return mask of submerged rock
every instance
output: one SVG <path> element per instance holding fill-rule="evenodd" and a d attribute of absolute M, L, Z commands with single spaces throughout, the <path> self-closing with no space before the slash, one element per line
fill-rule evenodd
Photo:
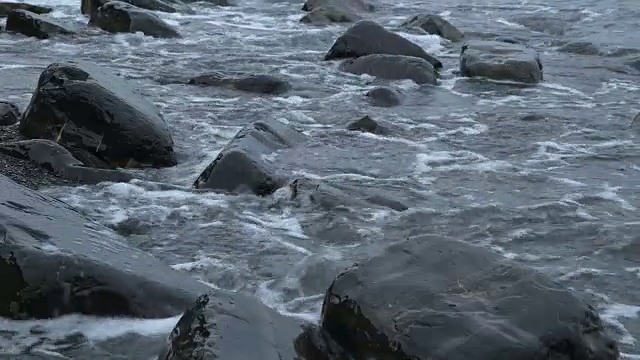
<path fill-rule="evenodd" d="M 251 360 L 255 359 L 270 360 L 297 359 L 293 341 L 302 331 L 302 323 L 294 318 L 285 317 L 270 309 L 255 299 L 228 296 L 217 292 L 200 296 L 190 308 L 182 316 L 168 338 L 166 348 L 158 355 L 158 360 L 187 360 L 191 359 L 208 360 L 220 359 Z"/>
<path fill-rule="evenodd" d="M 340 66 L 340 70 L 358 75 L 367 74 L 383 79 L 390 80 L 401 80 L 406 79 L 411 80 L 418 84 L 431 84 L 435 85 L 437 82 L 437 73 L 433 66 L 427 61 L 421 58 L 410 56 L 377 54 L 374 54 L 346 60 Z"/>
<path fill-rule="evenodd" d="M 538 53 L 534 50 L 523 45 L 497 41 L 470 40 L 463 45 L 460 57 L 460 71 L 463 76 L 474 77 L 484 77 L 496 80 L 508 80 L 527 83 L 537 83 L 541 81 L 543 77 L 543 68 Z"/>
<path fill-rule="evenodd" d="M 228 0 L 182 0 L 186 3 L 202 2 L 217 6 L 230 6 L 234 5 Z"/>
<path fill-rule="evenodd" d="M 383 134 L 388 133 L 388 129 L 378 124 L 377 122 L 367 115 L 362 118 L 351 123 L 347 126 L 347 130 L 354 131 L 358 131 L 371 133 L 376 134 Z"/>
<path fill-rule="evenodd" d="M 527 359 L 615 360 L 620 356 L 616 344 L 605 332 L 604 325 L 592 307 L 584 302 L 573 293 L 547 277 L 482 247 L 436 235 L 423 235 L 395 243 L 387 248 L 384 253 L 346 271 L 337 277 L 327 291 L 322 310 L 322 328 L 339 345 L 355 359 L 381 358 L 388 359 L 504 360 Z"/>
<path fill-rule="evenodd" d="M 130 4 L 139 8 L 155 11 L 158 11 L 170 13 L 175 13 L 180 12 L 189 14 L 194 12 L 189 6 L 178 0 L 167 1 L 163 0 L 119 0 L 121 1 Z M 98 8 L 112 0 L 81 0 L 81 12 L 86 15 L 93 17 L 97 14 Z"/>
<path fill-rule="evenodd" d="M 52 63 L 41 74 L 30 103 L 22 117 L 19 127 L 22 134 L 28 138 L 40 138 L 56 141 L 76 156 L 77 150 L 114 167 L 132 167 L 143 166 L 162 167 L 175 165 L 177 162 L 169 127 L 153 104 L 133 90 L 125 80 L 91 64 L 85 62 L 71 63 Z"/>
<path fill-rule="evenodd" d="M 514 18 L 513 21 L 533 31 L 545 33 L 558 36 L 564 35 L 566 31 L 571 27 L 566 20 L 549 16 L 551 14 L 534 14 Z"/>
<path fill-rule="evenodd" d="M 382 87 L 378 87 L 368 91 L 366 95 L 373 106 L 386 107 L 392 107 L 400 105 L 401 101 L 399 96 L 397 92 L 391 89 Z"/>
<path fill-rule="evenodd" d="M 603 53 L 593 43 L 587 42 L 572 42 L 559 47 L 557 51 L 561 52 L 574 54 L 581 55 L 599 55 Z"/>
<path fill-rule="evenodd" d="M 97 11 L 90 19 L 90 24 L 112 33 L 130 33 L 141 32 L 148 36 L 163 38 L 176 38 L 181 36 L 177 30 L 153 13 L 125 2 L 119 1 L 111 1 L 99 7 Z"/>
<path fill-rule="evenodd" d="M 377 54 L 397 55 L 412 56 L 424 59 L 430 63 L 436 69 L 442 68 L 442 63 L 437 59 L 429 54 L 418 45 L 403 37 L 386 29 L 375 22 L 368 20 L 362 20 L 351 26 L 343 35 L 336 40 L 325 56 L 324 60 L 330 60 L 346 58 L 355 58 L 368 55 Z"/>
<path fill-rule="evenodd" d="M 332 6 L 337 8 L 348 9 L 352 11 L 371 12 L 375 11 L 375 6 L 365 0 L 307 0 L 303 6 L 302 10 L 309 12 L 322 7 Z"/>
<path fill-rule="evenodd" d="M 27 4 L 29 3 L 5 2 L 0 2 L 0 17 L 6 17 L 11 11 L 16 10 L 24 10 L 40 15 L 49 13 L 53 10 L 52 8 L 35 5 Z"/>
<path fill-rule="evenodd" d="M 0 126 L 7 126 L 16 124 L 19 120 L 21 116 L 19 109 L 16 105 L 5 101 L 0 101 Z"/>
<path fill-rule="evenodd" d="M 75 34 L 72 30 L 57 22 L 52 19 L 44 17 L 32 12 L 25 10 L 15 10 L 8 13 L 6 24 L 6 30 L 16 32 L 31 37 L 35 37 L 41 39 L 47 39 L 56 35 L 66 35 Z"/>
<path fill-rule="evenodd" d="M 315 8 L 306 14 L 301 18 L 300 22 L 309 24 L 320 25 L 325 25 L 331 23 L 351 23 L 362 19 L 362 17 L 354 12 L 330 5 L 324 6 Z"/>
<path fill-rule="evenodd" d="M 287 125 L 275 120 L 253 122 L 241 130 L 236 135 L 218 155 L 214 161 L 203 171 L 193 184 L 196 189 L 209 189 L 230 192 L 249 192 L 260 196 L 269 195 L 286 183 L 285 177 L 281 175 L 272 163 L 266 159 L 266 156 L 282 149 L 293 147 L 307 141 L 307 136 Z"/>
<path fill-rule="evenodd" d="M 285 93 L 291 89 L 291 85 L 287 81 L 271 75 L 266 75 L 260 74 L 256 75 L 228 76 L 221 73 L 206 73 L 193 78 L 188 81 L 189 84 L 205 86 L 221 86 L 230 87 L 237 90 L 262 94 L 277 95 Z"/>
<path fill-rule="evenodd" d="M 0 183 L 3 190 L 0 194 L 0 272 L 4 283 L 0 290 L 0 316 L 16 319 L 35 318 L 52 318 L 71 313 L 78 313 L 100 316 L 124 316 L 146 318 L 162 318 L 176 315 L 192 304 L 198 295 L 207 291 L 207 287 L 186 275 L 173 270 L 156 258 L 131 246 L 123 239 L 109 230 L 89 220 L 64 203 L 36 191 L 25 188 L 0 175 Z"/>
<path fill-rule="evenodd" d="M 131 175 L 118 170 L 95 169 L 90 167 L 86 167 L 84 163 L 77 159 L 67 150 L 60 145 L 50 140 L 40 139 L 36 139 L 5 143 L 0 143 L 0 152 L 9 155 L 19 158 L 32 161 L 51 170 L 57 175 L 64 179 L 85 184 L 94 184 L 105 181 L 120 182 L 127 182 L 133 179 Z"/>
<path fill-rule="evenodd" d="M 422 29 L 429 34 L 436 35 L 454 42 L 462 40 L 464 36 L 462 32 L 441 16 L 433 14 L 420 14 L 422 15 L 417 15 L 404 22 L 401 26 L 409 28 L 413 27 Z"/>

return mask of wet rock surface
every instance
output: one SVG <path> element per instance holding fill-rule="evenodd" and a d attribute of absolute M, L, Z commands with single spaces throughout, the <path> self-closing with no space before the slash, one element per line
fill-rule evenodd
<path fill-rule="evenodd" d="M 111 33 L 130 33 L 141 32 L 145 35 L 160 38 L 177 38 L 182 36 L 178 31 L 155 14 L 146 10 L 122 1 L 111 1 L 99 7 L 94 15 L 90 18 L 90 24 L 100 28 Z"/>
<path fill-rule="evenodd" d="M 275 76 L 263 74 L 247 75 L 240 75 L 236 76 L 219 73 L 207 73 L 195 77 L 189 80 L 187 84 L 205 86 L 213 86 L 228 87 L 236 90 L 254 93 L 272 95 L 280 95 L 285 93 L 291 89 L 291 84 L 285 80 Z"/>
<path fill-rule="evenodd" d="M 16 10 L 25 10 L 40 15 L 50 13 L 53 9 L 49 7 L 42 6 L 19 2 L 0 2 L 0 17 L 6 17 L 11 11 Z"/>
<path fill-rule="evenodd" d="M 12 11 L 7 15 L 6 30 L 22 34 L 30 37 L 34 37 L 40 39 L 48 39 L 53 36 L 60 35 L 69 35 L 74 34 L 74 31 L 52 19 L 44 17 L 33 12 L 18 9 Z"/>
<path fill-rule="evenodd" d="M 130 4 L 139 8 L 155 11 L 158 11 L 170 13 L 176 13 L 178 12 L 190 14 L 194 12 L 189 6 L 178 0 L 167 1 L 163 0 L 122 0 L 122 2 Z M 112 0 L 82 0 L 81 7 L 81 12 L 86 15 L 93 17 L 97 14 L 99 8 L 103 5 L 111 1 Z"/>
<path fill-rule="evenodd" d="M 370 117 L 365 115 L 364 117 L 351 123 L 347 126 L 347 130 L 354 131 L 358 131 L 371 133 L 376 134 L 384 134 L 389 132 L 389 130 L 381 125 Z"/>
<path fill-rule="evenodd" d="M 322 328 L 338 344 L 355 359 L 377 358 L 396 359 L 498 360 L 531 359 L 613 360 L 620 357 L 615 342 L 607 335 L 602 322 L 593 308 L 574 294 L 543 275 L 504 258 L 482 247 L 436 235 L 422 235 L 392 244 L 380 255 L 363 262 L 339 275 L 327 291 L 322 312 Z"/>
<path fill-rule="evenodd" d="M 421 14 L 413 17 L 404 22 L 401 26 L 409 28 L 419 28 L 429 34 L 437 35 L 445 39 L 455 42 L 461 41 L 464 37 L 463 33 L 448 21 L 441 16 L 433 14 Z"/>
<path fill-rule="evenodd" d="M 366 93 L 367 99 L 368 97 L 370 103 L 374 106 L 385 107 L 392 107 L 397 106 L 401 104 L 401 100 L 399 94 L 395 91 L 391 89 L 382 87 L 378 87 L 370 90 Z"/>
<path fill-rule="evenodd" d="M 204 360 L 223 359 L 234 359 L 243 360 L 255 359 L 276 360 L 296 358 L 293 339 L 302 332 L 301 321 L 285 317 L 266 307 L 255 299 L 234 297 L 216 292 L 200 296 L 190 308 L 185 312 L 168 338 L 166 348 L 161 351 L 158 360 L 177 360 L 200 359 Z M 251 346 L 246 345 L 246 339 L 251 339 Z"/>
<path fill-rule="evenodd" d="M 418 45 L 403 37 L 386 29 L 378 23 L 368 20 L 361 20 L 349 28 L 345 33 L 338 37 L 325 56 L 324 60 L 330 60 L 348 58 L 355 58 L 368 55 L 377 54 L 397 55 L 412 56 L 424 59 L 433 65 L 437 69 L 442 68 L 442 63 L 437 59 L 429 54 Z"/>
<path fill-rule="evenodd" d="M 411 80 L 418 84 L 437 84 L 437 73 L 433 66 L 427 61 L 421 58 L 409 56 L 378 54 L 374 54 L 346 60 L 340 66 L 340 70 L 358 75 L 367 74 L 386 80 L 401 80 L 406 79 Z"/>
<path fill-rule="evenodd" d="M 273 164 L 265 157 L 279 150 L 296 146 L 305 142 L 309 139 L 302 133 L 276 120 L 260 121 L 248 125 L 237 133 L 236 135 L 194 182 L 194 187 L 198 189 L 209 189 L 230 192 L 248 192 L 258 195 L 269 195 L 286 183 L 286 178 L 284 174 L 280 174 L 277 166 Z"/>
<path fill-rule="evenodd" d="M 460 57 L 460 71 L 463 76 L 474 77 L 484 77 L 495 80 L 509 80 L 526 83 L 537 83 L 541 81 L 543 77 L 543 69 L 541 61 L 537 52 L 532 49 L 519 44 L 496 41 L 470 40 L 463 45 Z"/>
<path fill-rule="evenodd" d="M 7 126 L 15 124 L 20 120 L 21 114 L 19 108 L 15 105 L 9 102 L 0 101 L 0 126 Z"/>
<path fill-rule="evenodd" d="M 173 142 L 168 126 L 153 104 L 134 91 L 126 81 L 106 71 L 86 62 L 75 63 L 55 63 L 48 66 L 41 74 L 29 105 L 25 111 L 19 127 L 22 134 L 29 138 L 41 138 L 57 142 L 73 153 L 77 149 L 87 155 L 93 157 L 114 167 L 127 167 L 148 166 L 159 167 L 175 165 L 177 161 L 173 148 Z"/>

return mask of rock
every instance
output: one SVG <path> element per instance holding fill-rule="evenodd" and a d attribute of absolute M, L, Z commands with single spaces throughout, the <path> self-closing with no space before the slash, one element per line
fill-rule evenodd
<path fill-rule="evenodd" d="M 375 6 L 371 4 L 365 0 L 307 0 L 303 6 L 302 10 L 305 11 L 310 12 L 318 8 L 324 7 L 328 7 L 341 8 L 345 10 L 349 10 L 357 12 L 371 12 L 375 11 Z"/>
<path fill-rule="evenodd" d="M 102 69 L 85 62 L 52 63 L 41 74 L 30 103 L 24 113 L 19 126 L 21 133 L 28 138 L 42 138 L 57 142 L 76 155 L 75 148 L 83 151 L 114 167 L 150 166 L 155 167 L 174 166 L 177 161 L 169 128 L 155 106 L 132 89 L 126 81 Z"/>
<path fill-rule="evenodd" d="M 66 204 L 39 192 L 27 189 L 0 175 L 0 183 L 3 190 L 0 194 L 0 270 L 4 284 L 0 289 L 0 316 L 17 319 L 32 318 L 50 318 L 72 313 L 79 313 L 98 316 L 123 316 L 145 318 L 163 318 L 177 315 L 193 303 L 197 296 L 207 291 L 208 287 L 186 275 L 173 270 L 156 258 L 132 246 L 110 230 L 87 219 Z"/>
<path fill-rule="evenodd" d="M 383 134 L 388 133 L 388 129 L 379 125 L 377 122 L 367 115 L 362 118 L 351 123 L 347 126 L 347 130 L 354 131 L 358 131 L 371 133 L 376 134 Z"/>
<path fill-rule="evenodd" d="M 633 119 L 631 123 L 631 127 L 636 129 L 640 130 L 640 113 L 638 113 Z"/>
<path fill-rule="evenodd" d="M 391 89 L 382 87 L 378 87 L 368 91 L 366 95 L 373 106 L 386 107 L 392 107 L 400 105 L 401 101 L 397 92 Z"/>
<path fill-rule="evenodd" d="M 437 69 L 442 68 L 442 64 L 439 60 L 425 52 L 420 46 L 372 21 L 368 20 L 361 20 L 353 25 L 342 35 L 336 40 L 325 56 L 324 60 L 329 60 L 345 58 L 353 58 L 375 54 L 400 55 L 419 57 L 426 60 L 430 63 Z"/>
<path fill-rule="evenodd" d="M 589 42 L 573 42 L 564 45 L 557 49 L 561 52 L 574 54 L 581 55 L 600 55 L 601 51 L 593 44 Z"/>
<path fill-rule="evenodd" d="M 209 189 L 230 192 L 249 192 L 259 196 L 269 195 L 286 183 L 285 177 L 279 174 L 274 165 L 264 157 L 279 150 L 293 147 L 307 141 L 307 136 L 300 132 L 276 120 L 268 120 L 255 122 L 248 125 L 240 131 L 218 155 L 214 161 L 204 170 L 194 183 L 194 187 L 198 189 Z"/>
<path fill-rule="evenodd" d="M 423 29 L 427 34 L 437 35 L 453 42 L 457 42 L 463 39 L 464 36 L 462 32 L 441 16 L 433 14 L 421 14 L 413 17 L 404 22 L 401 26 L 409 28 L 413 27 Z"/>
<path fill-rule="evenodd" d="M 116 170 L 95 169 L 86 166 L 60 145 L 50 140 L 40 139 L 35 139 L 6 143 L 0 143 L 0 152 L 23 159 L 30 160 L 53 171 L 55 174 L 67 180 L 88 184 L 94 184 L 105 181 L 118 182 L 127 182 L 133 179 L 132 175 Z"/>
<path fill-rule="evenodd" d="M 228 0 L 184 0 L 185 4 L 186 3 L 203 2 L 211 5 L 220 6 L 232 6 L 233 4 Z"/>
<path fill-rule="evenodd" d="M 226 75 L 221 73 L 209 73 L 200 75 L 189 80 L 188 84 L 207 86 L 224 86 L 243 91 L 263 94 L 276 95 L 285 93 L 291 89 L 291 85 L 287 81 L 271 75 L 265 75 L 261 74 L 255 75 L 244 75 L 235 77 Z"/>
<path fill-rule="evenodd" d="M 533 15 L 528 15 L 515 18 L 513 21 L 533 31 L 537 32 L 546 33 L 551 35 L 562 36 L 570 27 L 567 21 L 557 18 L 550 17 L 548 14 L 537 14 Z"/>
<path fill-rule="evenodd" d="M 462 48 L 460 59 L 460 71 L 463 76 L 474 77 L 484 77 L 496 80 L 509 80 L 527 83 L 536 83 L 542 80 L 543 76 L 543 68 L 538 53 L 534 50 L 522 45 L 496 41 L 471 40 L 465 43 Z"/>
<path fill-rule="evenodd" d="M 7 126 L 16 124 L 19 120 L 21 116 L 20 112 L 18 107 L 11 103 L 4 101 L 0 101 L 0 126 Z"/>
<path fill-rule="evenodd" d="M 74 33 L 73 31 L 58 23 L 52 19 L 43 17 L 35 13 L 25 10 L 15 10 L 8 13 L 6 24 L 6 30 L 16 32 L 31 37 L 35 37 L 41 39 L 47 39 L 58 34 L 65 35 L 69 35 Z"/>
<path fill-rule="evenodd" d="M 354 360 L 336 341 L 329 336 L 325 330 L 320 327 L 312 325 L 303 326 L 304 331 L 296 339 L 294 344 L 296 351 L 303 359 L 316 360 Z"/>
<path fill-rule="evenodd" d="M 48 7 L 38 6 L 25 3 L 7 2 L 0 2 L 0 17 L 6 17 L 11 11 L 16 10 L 24 10 L 40 15 L 50 13 L 53 9 Z"/>
<path fill-rule="evenodd" d="M 327 291 L 322 310 L 322 328 L 355 359 L 379 358 L 392 359 L 502 360 L 529 359 L 613 360 L 619 357 L 617 345 L 605 332 L 604 325 L 592 307 L 581 300 L 576 295 L 545 276 L 480 246 L 435 235 L 422 235 L 392 244 L 384 253 L 348 270 L 337 277 Z"/>
<path fill-rule="evenodd" d="M 316 7 L 301 18 L 300 22 L 309 24 L 322 25 L 333 23 L 348 23 L 357 21 L 363 18 L 359 15 L 350 11 L 329 5 L 330 6 Z"/>
<path fill-rule="evenodd" d="M 226 296 L 219 293 L 201 295 L 195 302 L 182 316 L 168 338 L 166 348 L 161 351 L 158 360 L 179 360 L 198 359 L 203 360 L 226 359 L 248 360 L 253 359 L 272 360 L 297 359 L 293 341 L 302 332 L 302 322 L 291 318 L 282 316 L 254 299 Z"/>
<path fill-rule="evenodd" d="M 383 79 L 390 80 L 401 80 L 406 79 L 411 80 L 418 84 L 437 84 L 437 73 L 433 66 L 427 61 L 421 58 L 410 56 L 377 54 L 374 54 L 346 60 L 340 66 L 340 70 L 358 75 L 367 74 Z"/>
<path fill-rule="evenodd" d="M 121 1 L 110 1 L 98 9 L 94 16 L 91 17 L 89 23 L 111 33 L 130 33 L 141 32 L 148 36 L 163 38 L 177 38 L 181 36 L 177 30 L 153 13 Z"/>
<path fill-rule="evenodd" d="M 143 9 L 171 13 L 176 13 L 178 12 L 190 14 L 194 12 L 189 6 L 178 0 L 169 1 L 161 0 L 119 0 L 121 1 Z M 111 1 L 112 0 L 82 0 L 81 5 L 81 10 L 82 14 L 88 15 L 91 17 L 95 17 L 99 8 L 103 5 Z"/>

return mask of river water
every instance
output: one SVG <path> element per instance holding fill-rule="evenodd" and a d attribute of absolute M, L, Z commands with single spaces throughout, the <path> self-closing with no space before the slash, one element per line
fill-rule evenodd
<path fill-rule="evenodd" d="M 624 64 L 640 57 L 639 4 L 636 0 L 578 1 L 453 0 L 448 2 L 377 0 L 378 10 L 372 17 L 389 28 L 420 12 L 440 13 L 465 32 L 497 34 L 524 42 L 540 51 L 545 73 L 544 82 L 532 88 L 456 77 L 459 48 L 431 35 L 402 34 L 440 58 L 444 64 L 443 79 L 438 87 L 420 87 L 406 80 L 388 83 L 402 93 L 403 105 L 391 109 L 368 106 L 364 92 L 376 85 L 371 77 L 339 73 L 337 64 L 320 60 L 346 26 L 311 27 L 300 23 L 302 1 L 286 0 L 236 0 L 237 7 L 220 8 L 195 5 L 196 15 L 158 14 L 181 31 L 183 39 L 155 39 L 136 34 L 111 35 L 85 28 L 79 0 L 41 0 L 31 2 L 56 8 L 52 16 L 80 30 L 81 36 L 42 41 L 4 33 L 0 35 L 0 97 L 26 107 L 41 69 L 52 62 L 74 59 L 88 59 L 126 77 L 159 107 L 172 129 L 180 163 L 177 167 L 137 174 L 150 181 L 45 189 L 48 193 L 78 208 L 92 218 L 127 235 L 129 241 L 212 286 L 254 294 L 268 305 L 288 315 L 317 320 L 324 290 L 340 269 L 381 250 L 387 242 L 423 232 L 438 233 L 481 244 L 548 274 L 595 302 L 620 342 L 626 359 L 640 359 L 640 216 L 640 133 L 629 126 L 640 109 L 639 71 Z M 282 161 L 298 175 L 322 180 L 338 186 L 377 192 L 409 205 L 410 210 L 348 208 L 327 210 L 311 204 L 291 204 L 278 195 L 271 198 L 192 193 L 187 187 L 243 125 L 259 119 L 277 119 L 294 125 L 316 139 L 307 154 Z M 110 319 L 70 316 L 54 320 L 18 323 L 0 320 L 0 358 L 148 359 L 178 318 L 154 320 Z M 222 89 L 166 84 L 169 78 L 194 76 L 206 71 L 233 71 L 276 74 L 290 80 L 294 90 L 280 97 L 265 97 Z M 367 115 L 389 126 L 392 135 L 381 136 L 344 131 L 347 123 Z M 589 41 L 601 50 L 601 55 L 574 55 L 557 50 L 568 41 Z M 532 16 L 545 20 L 543 27 L 520 19 Z M 155 181 L 179 186 L 171 189 L 152 185 Z"/>

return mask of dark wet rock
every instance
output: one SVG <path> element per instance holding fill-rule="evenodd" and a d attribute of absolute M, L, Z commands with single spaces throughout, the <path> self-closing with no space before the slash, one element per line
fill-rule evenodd
<path fill-rule="evenodd" d="M 336 40 L 325 56 L 324 60 L 330 60 L 348 58 L 355 58 L 368 55 L 376 54 L 399 55 L 412 56 L 424 59 L 433 65 L 437 69 L 442 68 L 442 63 L 437 59 L 429 54 L 418 45 L 403 37 L 386 29 L 375 22 L 368 20 L 362 20 L 351 26 L 343 35 Z"/>
<path fill-rule="evenodd" d="M 373 106 L 386 107 L 392 107 L 400 105 L 401 101 L 399 96 L 397 92 L 391 89 L 382 87 L 378 87 L 368 91 L 366 95 Z"/>
<path fill-rule="evenodd" d="M 437 73 L 433 66 L 427 61 L 421 58 L 410 56 L 377 54 L 374 54 L 346 60 L 340 66 L 340 70 L 358 75 L 367 74 L 386 80 L 401 80 L 405 79 L 414 81 L 418 84 L 431 84 L 435 85 L 437 82 Z"/>
<path fill-rule="evenodd" d="M 31 37 L 35 37 L 41 39 L 47 39 L 56 35 L 69 35 L 74 33 L 72 30 L 57 22 L 52 19 L 44 17 L 32 12 L 25 10 L 14 10 L 8 14 L 6 24 L 6 30 L 16 32 Z"/>
<path fill-rule="evenodd" d="M 371 133 L 376 134 L 384 134 L 388 133 L 388 129 L 382 126 L 377 122 L 367 115 L 362 118 L 351 123 L 347 126 L 347 130 L 354 131 L 358 131 Z"/>
<path fill-rule="evenodd" d="M 7 126 L 15 124 L 19 121 L 21 115 L 18 107 L 11 103 L 4 101 L 0 101 L 0 126 Z"/>
<path fill-rule="evenodd" d="M 313 325 L 306 325 L 303 332 L 296 339 L 294 344 L 296 351 L 303 359 L 316 360 L 354 360 L 323 328 Z"/>
<path fill-rule="evenodd" d="M 155 14 L 146 10 L 121 1 L 111 1 L 98 8 L 97 12 L 90 19 L 90 24 L 112 33 L 132 33 L 141 32 L 148 36 L 163 38 L 174 38 L 181 37 L 178 31 Z"/>
<path fill-rule="evenodd" d="M 448 21 L 439 15 L 431 14 L 421 14 L 413 17 L 404 22 L 401 26 L 409 28 L 420 28 L 429 34 L 436 35 L 454 42 L 461 41 L 464 37 L 463 33 L 454 26 Z"/>
<path fill-rule="evenodd" d="M 332 7 L 344 9 L 357 12 L 371 12 L 375 11 L 375 6 L 365 0 L 307 0 L 301 9 L 304 11 L 310 12 L 315 9 L 323 7 Z"/>
<path fill-rule="evenodd" d="M 460 57 L 460 71 L 463 76 L 474 77 L 484 77 L 496 80 L 508 80 L 526 83 L 536 83 L 542 80 L 543 76 L 542 65 L 538 53 L 533 49 L 520 45 L 497 41 L 492 41 L 470 40 L 463 45 Z"/>
<path fill-rule="evenodd" d="M 322 328 L 346 351 L 355 359 L 381 358 L 390 359 L 504 360 L 527 359 L 616 360 L 619 356 L 616 343 L 606 334 L 604 325 L 592 306 L 585 303 L 573 293 L 545 276 L 480 246 L 435 235 L 423 235 L 395 243 L 387 248 L 384 253 L 346 271 L 337 277 L 327 291 L 322 310 Z"/>
<path fill-rule="evenodd" d="M 302 331 L 303 322 L 293 318 L 285 317 L 266 307 L 254 299 L 226 296 L 219 293 L 201 295 L 195 302 L 182 316 L 168 338 L 166 348 L 158 355 L 158 360 L 181 360 L 198 359 L 203 360 L 226 359 L 245 359 L 280 360 L 297 358 L 294 346 L 294 340 Z M 250 341 L 250 346 L 245 342 Z"/>
<path fill-rule="evenodd" d="M 638 58 L 632 59 L 625 62 L 626 65 L 631 68 L 637 71 L 640 71 L 640 57 Z"/>
<path fill-rule="evenodd" d="M 593 44 L 589 42 L 573 42 L 564 45 L 558 48 L 558 51 L 566 53 L 581 55 L 600 55 L 601 51 Z"/>
<path fill-rule="evenodd" d="M 409 207 L 400 200 L 390 198 L 384 194 L 377 193 L 368 189 L 362 189 L 339 185 L 307 178 L 299 177 L 289 182 L 288 187 L 291 195 L 291 199 L 296 201 L 303 205 L 307 204 L 311 204 L 325 211 L 332 211 L 339 207 L 386 208 L 398 211 L 406 211 Z"/>
<path fill-rule="evenodd" d="M 199 295 L 208 291 L 208 287 L 186 275 L 173 270 L 156 258 L 131 246 L 123 239 L 109 230 L 89 220 L 64 203 L 19 185 L 1 175 L 0 180 L 3 190 L 0 194 L 0 272 L 4 283 L 0 290 L 0 316 L 17 319 L 32 318 L 49 318 L 71 313 L 78 313 L 101 316 L 125 316 L 147 318 L 159 318 L 174 316 L 184 311 Z"/>
<path fill-rule="evenodd" d="M 230 192 L 249 192 L 261 196 L 269 195 L 287 183 L 285 177 L 278 173 L 276 166 L 269 161 L 266 156 L 282 149 L 290 148 L 308 141 L 307 136 L 291 127 L 275 120 L 253 122 L 240 130 L 224 149 L 220 152 L 216 158 L 201 174 L 193 184 L 196 189 L 209 189 Z"/>
<path fill-rule="evenodd" d="M 114 170 L 96 169 L 88 167 L 76 158 L 67 150 L 60 145 L 50 140 L 40 139 L 35 139 L 6 143 L 0 143 L 0 152 L 5 154 L 32 161 L 52 171 L 57 175 L 63 178 L 74 182 L 86 184 L 94 184 L 105 181 L 118 182 L 127 182 L 133 179 L 131 175 L 118 170 Z"/>
<path fill-rule="evenodd" d="M 178 12 L 190 14 L 194 12 L 189 6 L 178 0 L 167 1 L 163 0 L 119 0 L 121 1 L 143 9 L 171 13 L 176 13 Z M 93 17 L 97 14 L 98 8 L 112 0 L 82 0 L 81 5 L 81 12 L 86 15 Z"/>
<path fill-rule="evenodd" d="M 633 119 L 631 123 L 631 127 L 635 129 L 640 130 L 640 113 L 638 113 Z"/>
<path fill-rule="evenodd" d="M 324 25 L 332 23 L 351 23 L 362 19 L 362 16 L 348 10 L 343 9 L 339 7 L 329 5 L 315 8 L 303 16 L 300 21 L 303 23 L 318 25 Z"/>
<path fill-rule="evenodd" d="M 173 148 L 173 141 L 167 124 L 152 103 L 133 90 L 125 80 L 91 64 L 85 62 L 53 63 L 47 67 L 40 76 L 37 87 L 19 125 L 21 133 L 28 138 L 40 138 L 56 141 L 76 156 L 80 151 L 114 167 L 135 167 L 142 166 L 163 167 L 176 165 L 177 161 Z"/>
<path fill-rule="evenodd" d="M 205 86 L 220 86 L 229 87 L 238 90 L 249 92 L 262 94 L 277 95 L 285 93 L 291 89 L 290 83 L 282 79 L 275 76 L 263 74 L 235 76 L 231 76 L 220 73 L 206 73 L 193 78 L 188 81 L 189 84 Z"/>
<path fill-rule="evenodd" d="M 540 32 L 558 36 L 564 35 L 569 28 L 569 24 L 566 20 L 557 18 L 550 17 L 549 15 L 539 14 L 529 15 L 515 18 L 513 21 L 535 32 Z"/>
<path fill-rule="evenodd" d="M 53 10 L 52 8 L 35 5 L 27 4 L 29 3 L 5 2 L 0 2 L 0 17 L 6 17 L 11 11 L 16 10 L 24 10 L 40 15 L 49 13 Z"/>

